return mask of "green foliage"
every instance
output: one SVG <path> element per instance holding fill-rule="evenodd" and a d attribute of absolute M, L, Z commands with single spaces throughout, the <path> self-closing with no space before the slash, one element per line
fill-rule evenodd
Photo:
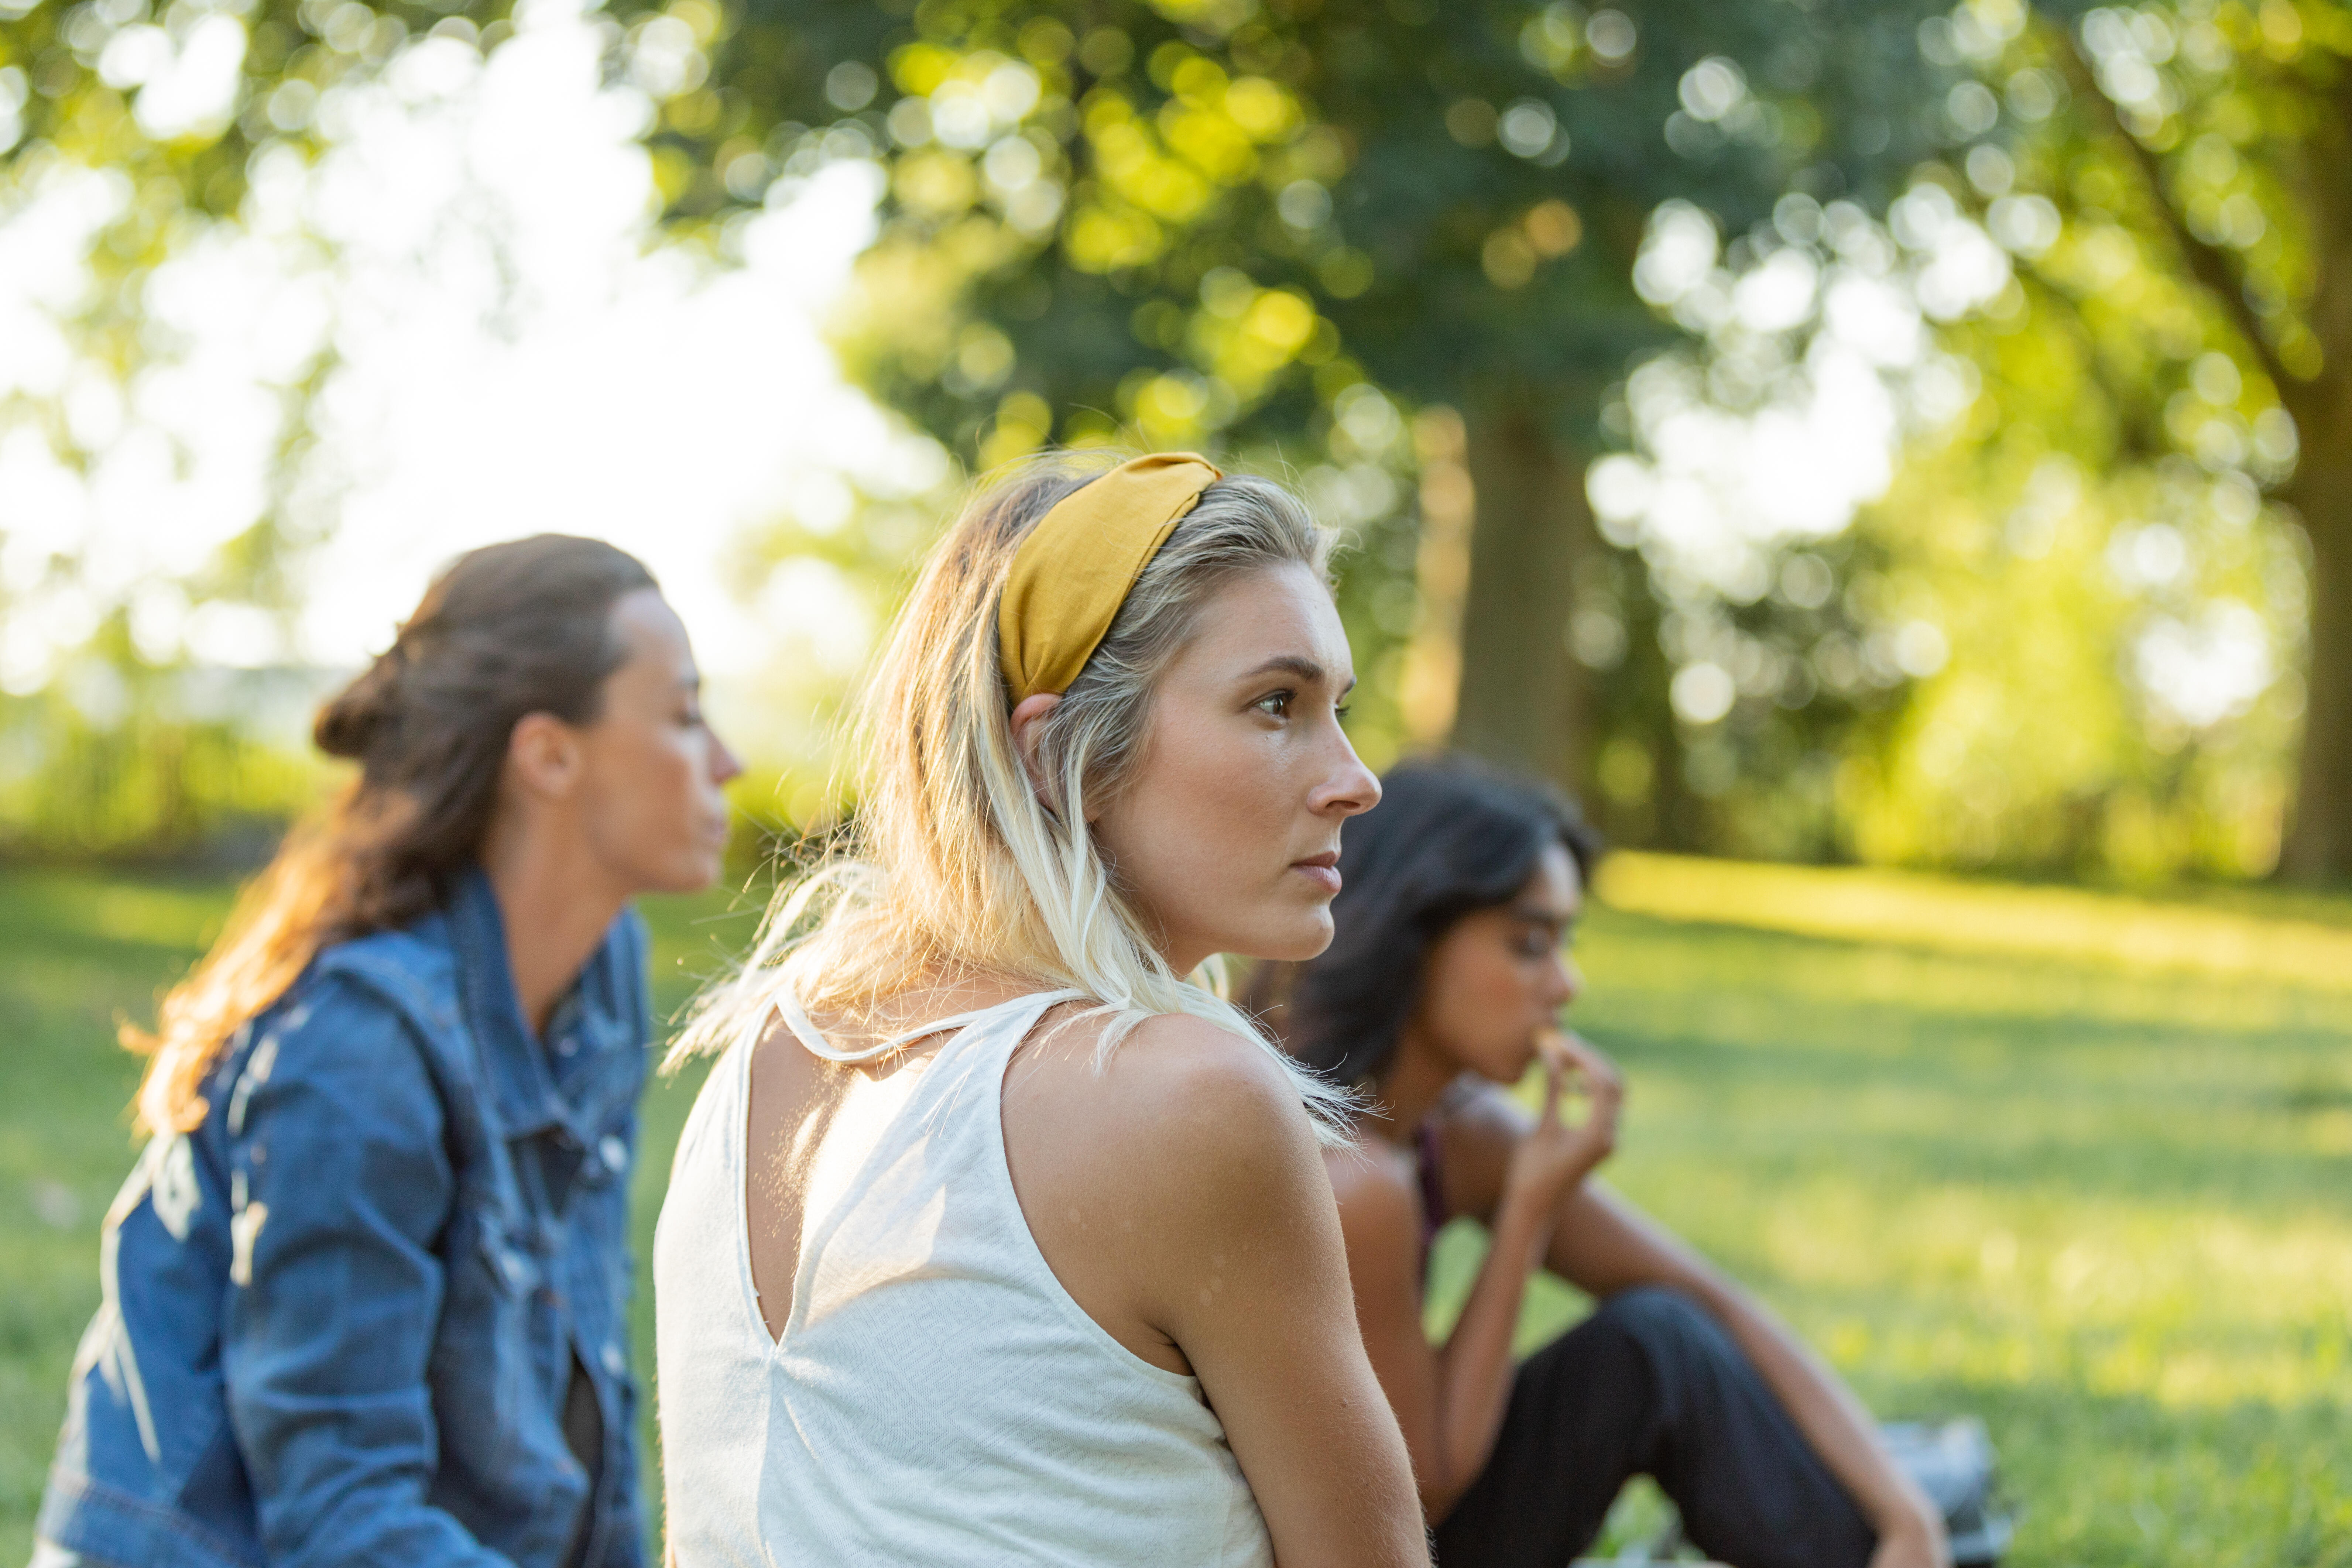
<path fill-rule="evenodd" d="M 1611 1179 L 1762 1292 L 1888 1415 L 1974 1411 L 1987 1417 L 2025 1512 L 2019 1566 L 2336 1563 L 2352 1559 L 2352 1494 L 2333 1458 L 2352 1438 L 2352 1380 L 2342 1310 L 2352 1244 L 2336 1194 L 2352 1111 L 2340 1043 L 2352 1020 L 2341 979 L 2232 973 L 2227 947 L 2211 943 L 2191 973 L 2147 967 L 2144 907 L 2073 894 L 2054 957 L 2023 960 L 2001 946 L 2004 898 L 2025 921 L 2047 921 L 2045 893 L 1845 872 L 1769 872 L 1808 879 L 1798 899 L 1739 868 L 1666 861 L 1619 891 L 1628 904 L 1662 908 L 1661 873 L 1691 882 L 1681 895 L 1728 910 L 1803 916 L 1816 935 L 1663 919 L 1602 906 L 1589 918 L 1579 954 L 1591 984 L 1576 1021 L 1629 1068 L 1629 1121 Z M 13 1268 L 0 1308 L 0 1555 L 25 1556 L 75 1341 L 96 1301 L 96 1226 L 133 1156 L 123 1111 L 137 1066 L 111 1045 L 118 1016 L 142 1016 L 226 915 L 226 885 L 12 873 L 0 879 L 0 1021 L 10 1039 L 0 1095 L 0 1242 Z M 739 900 L 717 896 L 652 903 L 658 1005 L 673 1009 L 752 929 Z M 2162 914 L 2235 929 L 2352 933 L 2352 905 L 2238 892 Z M 642 1264 L 674 1144 L 700 1075 L 690 1072 L 648 1094 L 635 1223 Z M 1582 1310 L 1564 1287 L 1540 1284 L 1522 1329 L 1528 1344 L 1560 1330 Z M 1441 1313 L 1465 1286 L 1480 1242 L 1460 1228 L 1442 1239 Z M 651 1297 L 642 1279 L 634 1310 L 640 1368 L 650 1366 Z M 1904 900 L 1901 921 L 1879 920 L 1886 897 Z"/>
<path fill-rule="evenodd" d="M 896 22 L 862 5 L 748 10 L 713 65 L 720 75 L 769 33 L 797 38 L 816 61 L 850 61 L 782 95 L 782 112 L 835 123 L 805 133 L 784 161 L 788 180 L 826 157 L 878 152 L 891 162 L 893 221 L 883 255 L 912 251 L 962 281 L 965 330 L 914 321 L 868 363 L 879 389 L 964 449 L 1001 458 L 1043 439 L 1100 438 L 1125 426 L 1159 443 L 1297 437 L 1336 393 L 1365 376 L 1415 402 L 1468 403 L 1493 387 L 1589 384 L 1574 401 L 1587 425 L 1631 353 L 1673 340 L 1629 280 L 1647 213 L 1669 195 L 1699 201 L 1744 228 L 1797 176 L 1883 198 L 1937 137 L 1914 108 L 1922 71 L 1903 7 L 1648 5 L 1638 17 L 1571 6 L 1370 7 L 928 4 Z"/>
<path fill-rule="evenodd" d="M 183 859 L 207 855 L 248 858 L 267 849 L 288 821 L 318 797 L 324 770 L 255 719 L 303 703 L 311 695 L 306 681 L 279 673 L 160 668 L 148 664 L 129 646 L 119 617 L 47 688 L 26 698 L 0 695 L 0 855 L 15 858 Z"/>
<path fill-rule="evenodd" d="M 1980 377 L 1981 396 L 1951 433 L 1916 448 L 1904 477 L 1860 528 L 1886 560 L 1880 590 L 1944 626 L 1953 656 L 1840 775 L 1841 813 L 1853 849 L 1866 858 L 2255 876 L 2273 867 L 2291 821 L 2294 762 L 2307 710 L 2330 704 L 2340 672 L 2322 666 L 2299 678 L 2310 618 L 2335 616 L 2308 550 L 2345 527 L 2332 495 L 2293 492 L 2299 457 L 2326 422 L 2309 382 L 2325 359 L 2309 322 L 2324 282 L 2352 261 L 2323 231 L 2341 175 L 2321 168 L 2325 96 L 2343 81 L 2341 11 L 2187 1 L 2074 16 L 2074 32 L 2006 5 L 1968 5 L 1921 35 L 1927 52 L 1975 72 L 2005 107 L 2004 129 L 1937 175 L 2019 258 L 2019 279 L 1982 319 L 1947 330 Z M 2226 642 L 2242 660 L 2234 689 L 2202 692 L 2161 658 L 2166 649 Z M 2263 490 L 2286 486 L 2289 508 L 2265 506 Z"/>
<path fill-rule="evenodd" d="M 1375 760 L 1443 737 L 1459 700 L 1456 739 L 1556 765 L 1620 840 L 1803 858 L 2223 875 L 2351 869 L 2352 688 L 2352 359 L 2345 13 L 2317 0 L 2153 0 L 2141 6 L 1903 3 L 1315 5 L 1290 0 L 892 0 L 891 4 L 628 3 L 610 10 L 606 65 L 647 94 L 656 180 L 674 225 L 723 240 L 735 216 L 839 160 L 879 160 L 888 196 L 842 349 L 863 383 L 982 469 L 1053 441 L 1194 445 L 1299 480 L 1323 516 L 1358 534 L 1340 595 L 1366 684 L 1359 737 Z M 237 202 L 252 169 L 313 150 L 320 104 L 426 32 L 493 48 L 509 27 L 502 5 L 281 0 L 0 0 L 0 107 L 14 103 L 12 176 L 86 162 L 121 176 L 84 328 L 100 359 L 125 365 L 157 350 L 140 329 L 141 273 Z M 1742 326 L 1729 297 L 1775 266 L 1859 269 L 1917 292 L 1934 259 L 1894 203 L 1991 233 L 2017 278 L 1982 310 L 1923 304 L 1941 346 L 1965 363 L 1959 417 L 1919 416 L 1895 489 L 1844 538 L 1769 541 L 1712 581 L 1622 519 L 1587 517 L 1578 477 L 1594 455 L 1650 441 L 1636 367 L 1679 375 L 1690 405 L 1745 416 L 1808 384 L 1825 302 L 1769 331 Z M 826 539 L 780 522 L 757 553 L 817 555 L 888 604 L 928 522 L 893 505 Z M 1640 282 L 1644 249 L 1677 203 L 1720 242 L 1705 279 L 1672 300 Z M 238 85 L 218 113 L 189 119 L 153 89 L 168 54 L 229 46 Z M 1429 500 L 1485 462 L 1489 506 L 1467 550 L 1431 551 Z M 268 521 L 206 591 L 271 605 L 265 567 L 294 542 Z M 1704 665 L 1738 689 L 1715 718 L 1678 710 L 1668 693 Z M 2238 688 L 2208 700 L 2180 690 L 2186 663 L 2238 650 Z M 1504 433 L 1551 473 L 1551 490 L 1511 487 Z M 1493 729 L 1496 711 L 1561 731 L 1549 746 Z M 1507 617 L 1496 576 L 1537 580 Z M 1494 549 L 1573 537 L 1549 557 Z"/>
<path fill-rule="evenodd" d="M 136 718 L 103 726 L 94 724 L 63 695 L 0 701 L 10 752 L 0 782 L 0 853 L 20 861 L 50 858 L 156 860 L 223 854 L 236 858 L 268 845 L 315 794 L 315 771 L 283 749 L 263 743 L 227 721 L 191 723 Z"/>
<path fill-rule="evenodd" d="M 232 216 L 246 192 L 253 154 L 278 145 L 306 146 L 320 96 L 345 77 L 383 65 L 410 38 L 439 27 L 457 37 L 494 44 L 511 28 L 500 0 L 469 5 L 319 0 L 124 0 L 68 5 L 52 0 L 14 0 L 0 8 L 0 72 L 6 72 L 9 135 L 0 153 L 21 142 L 85 166 L 121 170 L 134 180 L 152 218 L 181 212 Z M 205 79 L 225 74 L 234 85 L 228 93 L 149 89 L 192 61 Z"/>
<path fill-rule="evenodd" d="M 862 381 L 985 469 L 1049 440 L 1205 447 L 1299 477 L 1322 515 L 1360 532 L 1341 604 L 1367 683 L 1360 741 L 1375 759 L 1442 738 L 1456 699 L 1440 662 L 1538 731 L 1560 727 L 1579 700 L 1594 712 L 1568 751 L 1577 783 L 1604 786 L 1602 757 L 1621 760 L 1595 808 L 1620 837 L 1818 854 L 1833 850 L 1825 767 L 1801 807 L 1696 809 L 1664 695 L 1675 650 L 1659 644 L 1672 619 L 1642 561 L 1578 541 L 1571 577 L 1539 583 L 1527 624 L 1433 661 L 1466 614 L 1461 589 L 1432 598 L 1410 477 L 1430 479 L 1428 426 L 1409 445 L 1403 414 L 1462 410 L 1468 435 L 1435 444 L 1453 475 L 1507 425 L 1559 475 L 1555 516 L 1489 497 L 1473 548 L 1580 528 L 1582 461 L 1629 433 L 1609 416 L 1628 366 L 1685 335 L 1633 283 L 1649 214 L 1665 198 L 1698 201 L 1734 233 L 1766 224 L 1788 186 L 1879 204 L 1950 132 L 1932 109 L 1942 71 L 1917 55 L 1911 6 L 1382 7 L 929 4 L 887 25 L 867 6 L 751 7 L 712 66 L 727 79 L 734 51 L 780 58 L 761 38 L 790 36 L 835 66 L 782 94 L 785 186 L 833 158 L 882 155 L 891 171 L 887 225 L 865 269 L 866 310 L 844 345 Z M 1846 722 L 1853 704 L 1832 693 L 1811 713 L 1778 718 L 1748 760 L 1761 793 Z M 1571 615 L 1617 630 L 1607 680 L 1576 676 L 1564 652 Z M 1492 628 L 1491 566 L 1470 571 L 1470 624 Z M 1470 740 L 1540 760 L 1561 750 L 1472 726 Z"/>

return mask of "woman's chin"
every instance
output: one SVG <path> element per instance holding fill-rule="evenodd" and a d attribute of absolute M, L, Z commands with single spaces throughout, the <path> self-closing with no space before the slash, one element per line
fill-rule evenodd
<path fill-rule="evenodd" d="M 669 895 L 689 894 L 704 890 L 715 884 L 724 871 L 724 843 L 701 843 L 678 848 L 641 869 L 634 880 L 641 892 Z"/>
<path fill-rule="evenodd" d="M 1311 915 L 1285 922 L 1282 929 L 1252 933 L 1253 940 L 1245 946 L 1234 946 L 1226 949 L 1255 959 L 1282 962 L 1303 962 L 1318 956 L 1331 944 L 1335 928 L 1327 907 L 1319 907 Z"/>
<path fill-rule="evenodd" d="M 1530 1049 L 1506 1056 L 1499 1054 L 1482 1062 L 1473 1062 L 1469 1070 L 1487 1081 L 1507 1089 L 1515 1087 L 1523 1080 L 1537 1060 L 1537 1053 Z"/>

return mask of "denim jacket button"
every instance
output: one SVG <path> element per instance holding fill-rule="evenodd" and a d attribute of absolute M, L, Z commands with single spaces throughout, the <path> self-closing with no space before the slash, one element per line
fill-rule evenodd
<path fill-rule="evenodd" d="M 625 1355 L 617 1342 L 608 1342 L 604 1348 L 601 1358 L 605 1370 L 615 1378 L 623 1376 L 626 1370 Z"/>
<path fill-rule="evenodd" d="M 608 1134 L 600 1142 L 599 1149 L 603 1161 L 610 1172 L 617 1175 L 625 1169 L 628 1162 L 628 1151 L 625 1141 L 616 1134 Z"/>

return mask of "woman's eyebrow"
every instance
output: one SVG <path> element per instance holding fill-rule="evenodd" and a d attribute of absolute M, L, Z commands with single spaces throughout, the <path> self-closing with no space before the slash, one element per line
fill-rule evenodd
<path fill-rule="evenodd" d="M 1328 679 L 1330 673 L 1323 665 L 1310 658 L 1297 655 L 1278 655 L 1235 678 L 1241 680 L 1249 680 L 1269 673 L 1288 673 L 1308 682 L 1321 683 Z M 1343 697 L 1355 689 L 1358 682 L 1351 675 L 1339 693 Z"/>
<path fill-rule="evenodd" d="M 1236 679 L 1246 679 L 1271 673 L 1288 673 L 1308 681 L 1323 681 L 1328 673 L 1325 667 L 1312 659 L 1300 655 L 1277 655 L 1245 671 Z"/>

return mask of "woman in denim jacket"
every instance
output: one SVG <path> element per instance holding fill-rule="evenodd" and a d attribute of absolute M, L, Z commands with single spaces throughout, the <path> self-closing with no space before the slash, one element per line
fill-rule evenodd
<path fill-rule="evenodd" d="M 649 1027 L 644 932 L 627 900 L 707 886 L 717 874 L 728 823 L 720 789 L 739 765 L 704 722 L 686 632 L 639 562 L 594 541 L 547 535 L 473 551 L 440 575 L 386 654 L 319 714 L 317 744 L 361 768 L 321 820 L 291 837 L 207 959 L 164 1002 L 157 1032 L 128 1038 L 152 1056 L 137 1110 L 149 1141 L 102 1233 L 103 1302 L 77 1354 L 67 1421 L 38 1521 L 36 1568 L 342 1564 L 618 1568 L 643 1561 L 626 1340 L 626 1189 Z"/>

